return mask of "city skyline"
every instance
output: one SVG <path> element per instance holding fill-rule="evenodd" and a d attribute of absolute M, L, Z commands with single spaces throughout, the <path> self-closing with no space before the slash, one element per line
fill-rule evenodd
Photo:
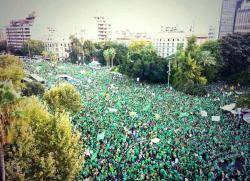
<path fill-rule="evenodd" d="M 95 16 L 104 16 L 109 18 L 112 25 L 112 31 L 120 29 L 129 29 L 134 32 L 145 32 L 152 34 L 159 32 L 162 25 L 172 26 L 176 26 L 185 31 L 187 31 L 193 23 L 195 27 L 195 34 L 203 35 L 207 35 L 209 26 L 212 25 L 218 28 L 221 8 L 222 0 L 192 0 L 188 1 L 180 0 L 173 1 L 167 0 L 157 0 L 157 2 L 152 0 L 143 0 L 134 1 L 130 0 L 126 1 L 109 0 L 104 2 L 96 0 L 91 1 L 83 0 L 68 1 L 64 0 L 51 1 L 47 0 L 40 1 L 22 0 L 1 0 L 1 5 L 0 9 L 1 13 L 0 22 L 0 26 L 3 27 L 8 25 L 11 19 L 19 19 L 24 17 L 31 12 L 35 11 L 37 15 L 36 21 L 34 24 L 34 37 L 38 39 L 42 37 L 47 27 L 55 27 L 59 33 L 66 35 L 73 34 L 80 31 L 82 29 L 86 29 L 89 33 L 93 32 L 93 28 L 92 24 Z"/>

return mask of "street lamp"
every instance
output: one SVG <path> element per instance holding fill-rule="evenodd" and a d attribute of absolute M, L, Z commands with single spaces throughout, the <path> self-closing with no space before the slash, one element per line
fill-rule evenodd
<path fill-rule="evenodd" d="M 171 69 L 171 65 L 170 61 L 171 61 L 169 57 L 168 70 L 168 89 L 170 89 L 170 79 Z"/>
<path fill-rule="evenodd" d="M 29 45 L 29 41 L 27 41 L 28 49 L 29 57 L 31 61 L 31 54 Z"/>

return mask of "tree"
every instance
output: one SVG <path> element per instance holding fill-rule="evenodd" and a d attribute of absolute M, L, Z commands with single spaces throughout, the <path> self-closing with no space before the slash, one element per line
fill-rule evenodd
<path fill-rule="evenodd" d="M 73 36 L 70 36 L 71 44 L 71 50 L 69 54 L 69 58 L 72 63 L 75 63 L 79 61 L 80 60 L 83 53 L 83 50 L 82 45 L 80 41 L 80 40 Z"/>
<path fill-rule="evenodd" d="M 110 48 L 106 50 L 103 52 L 103 54 L 105 59 L 107 63 L 108 67 L 113 67 L 113 60 L 116 54 L 116 52 L 114 48 Z"/>
<path fill-rule="evenodd" d="M 132 52 L 137 53 L 141 51 L 144 47 L 149 45 L 152 44 L 148 41 L 140 40 L 138 41 L 133 41 L 129 46 L 129 51 Z"/>
<path fill-rule="evenodd" d="M 174 87 L 181 90 L 183 88 L 187 85 L 190 84 L 200 84 L 204 85 L 207 83 L 207 79 L 201 75 L 202 73 L 202 68 L 197 62 L 194 58 L 191 58 L 191 55 L 184 51 L 180 51 L 182 52 L 175 58 L 177 59 L 173 65 L 173 69 L 172 80 Z"/>
<path fill-rule="evenodd" d="M 5 180 L 5 175 L 7 175 L 7 180 L 64 180 L 62 179 L 73 180 L 80 170 L 82 165 L 83 160 L 81 156 L 82 152 L 82 147 L 81 142 L 79 145 L 80 135 L 72 130 L 72 126 L 68 114 L 61 110 L 52 115 L 48 113 L 47 109 L 41 104 L 37 98 L 31 97 L 30 98 L 24 97 L 19 98 L 19 95 L 15 92 L 20 85 L 20 71 L 23 74 L 22 64 L 20 60 L 13 56 L 0 56 L 1 80 L 6 83 L 0 85 L 0 158 L 0 166 L 1 180 Z M 80 102 L 78 108 L 76 105 L 77 100 L 80 100 L 80 94 L 66 88 L 62 94 L 69 99 L 65 101 L 75 102 L 72 104 L 68 104 L 68 110 L 76 111 L 80 106 Z M 13 72 L 9 73 L 8 69 L 13 70 Z"/>
<path fill-rule="evenodd" d="M 44 98 L 46 102 L 53 111 L 57 111 L 61 112 L 66 111 L 71 113 L 75 113 L 79 111 L 81 107 L 81 99 L 80 94 L 75 88 L 73 85 L 66 83 L 62 83 L 64 84 L 59 84 L 59 85 L 52 88 L 46 92 L 45 91 Z"/>
<path fill-rule="evenodd" d="M 204 85 L 207 83 L 207 79 L 203 74 L 203 67 L 212 63 L 213 63 L 213 59 L 211 58 L 209 53 L 205 52 L 198 52 L 198 47 L 196 44 L 196 37 L 192 36 L 188 41 L 188 45 L 187 45 L 186 49 L 180 49 L 174 57 L 173 55 L 172 66 L 173 64 L 172 74 L 171 78 L 173 83 L 173 86 L 180 90 L 183 90 L 188 86 L 196 84 L 200 85 Z M 196 87 L 198 86 L 194 86 L 192 87 Z"/>
<path fill-rule="evenodd" d="M 31 58 L 34 55 L 42 55 L 42 53 L 45 49 L 45 48 L 42 41 L 36 40 L 28 40 L 25 42 L 24 43 L 21 49 L 21 51 L 22 51 L 24 55 L 29 56 L 29 51 L 30 53 Z"/>
<path fill-rule="evenodd" d="M 106 42 L 100 42 L 94 43 L 95 48 L 93 52 L 92 50 L 92 58 L 96 60 L 102 64 L 102 65 L 106 65 L 107 62 L 106 61 L 104 57 L 104 51 L 111 48 L 114 48 L 116 53 L 114 58 L 113 61 L 113 65 L 116 66 L 120 65 L 125 62 L 127 58 L 128 48 L 126 45 L 114 42 L 108 41 Z"/>
<path fill-rule="evenodd" d="M 168 63 L 167 59 L 162 58 L 158 56 L 157 55 L 155 50 L 151 44 L 139 42 L 140 43 L 134 43 L 134 45 L 132 49 L 130 46 L 126 59 L 126 61 L 122 63 L 119 67 L 120 67 L 120 71 L 130 77 L 135 78 L 139 77 L 141 81 L 154 82 L 166 82 L 167 78 Z"/>
<path fill-rule="evenodd" d="M 95 49 L 95 51 L 93 53 L 93 58 L 97 61 L 103 65 L 107 64 L 106 63 L 103 53 L 105 49 L 106 49 L 108 48 L 104 45 L 108 42 L 96 42 L 94 43 Z"/>
<path fill-rule="evenodd" d="M 44 52 L 43 50 L 41 54 L 45 60 L 46 57 L 47 58 L 49 53 L 48 52 L 44 50 Z"/>
<path fill-rule="evenodd" d="M 199 62 L 206 60 L 204 59 L 209 60 L 210 64 L 203 67 L 203 74 L 208 80 L 210 82 L 220 79 L 219 70 L 221 66 L 220 57 L 219 46 L 219 42 L 217 41 L 207 41 L 199 46 L 198 51 L 198 58 Z"/>
<path fill-rule="evenodd" d="M 25 83 L 25 87 L 26 88 L 22 89 L 22 95 L 25 96 L 33 96 L 31 95 L 41 96 L 43 95 L 45 90 L 43 85 L 41 83 L 33 81 L 34 82 L 29 82 Z"/>
<path fill-rule="evenodd" d="M 222 68 L 220 70 L 221 75 L 223 80 L 227 80 L 235 83 L 239 82 L 240 83 L 245 83 L 245 84 L 250 81 L 248 69 L 250 65 L 250 33 L 246 34 L 242 34 L 236 33 L 235 34 L 231 34 L 227 36 L 226 36 L 219 40 L 220 42 L 220 51 Z"/>
<path fill-rule="evenodd" d="M 91 62 L 92 57 L 95 55 L 95 51 L 96 51 L 95 47 L 92 41 L 88 40 L 86 40 L 85 42 L 84 40 L 83 47 L 84 57 L 84 61 L 88 63 Z"/>
<path fill-rule="evenodd" d="M 58 61 L 58 58 L 56 53 L 50 51 L 49 53 L 48 51 L 48 57 L 54 67 L 55 67 Z"/>
<path fill-rule="evenodd" d="M 15 120 L 12 126 L 15 130 L 12 143 L 6 147 L 6 152 L 7 157 L 6 162 L 6 171 L 8 180 L 74 180 L 81 168 L 83 162 L 82 153 L 82 146 L 80 142 L 80 137 L 79 133 L 73 131 L 68 115 L 64 113 L 57 113 L 54 115 L 49 114 L 45 107 L 41 104 L 37 98 L 31 97 L 22 99 L 16 104 L 16 108 L 14 109 L 12 119 Z"/>
<path fill-rule="evenodd" d="M 120 65 L 126 61 L 128 52 L 128 47 L 124 44 L 118 43 L 114 43 L 110 46 L 115 49 L 116 53 L 115 58 L 114 56 L 113 62 L 114 66 L 116 66 Z"/>
<path fill-rule="evenodd" d="M 7 52 L 7 42 L 5 41 L 0 41 L 0 52 Z"/>
<path fill-rule="evenodd" d="M 11 81 L 15 89 L 20 89 L 22 85 L 21 81 L 24 77 L 23 64 L 21 60 L 17 57 L 8 55 L 0 55 L 0 81 Z"/>
<path fill-rule="evenodd" d="M 0 180 L 5 181 L 5 169 L 4 150 L 4 146 L 9 140 L 10 131 L 9 126 L 11 123 L 10 117 L 12 112 L 12 110 L 11 106 L 13 103 L 18 97 L 18 95 L 14 90 L 11 83 L 1 83 L 0 86 L 0 137 L 0 177 L 1 179 Z"/>
<path fill-rule="evenodd" d="M 220 59 L 220 55 L 219 48 L 220 45 L 218 40 L 209 40 L 211 41 L 207 41 L 199 46 L 199 52 L 206 51 L 210 52 L 210 53 L 215 59 L 215 61 L 219 63 Z"/>
<path fill-rule="evenodd" d="M 215 57 L 208 51 L 198 51 L 197 56 L 197 60 L 200 65 L 202 68 L 202 75 L 206 77 L 208 81 L 212 82 L 213 81 L 217 78 L 218 69 L 219 67 Z"/>
<path fill-rule="evenodd" d="M 14 56 L 5 55 L 1 55 L 3 56 L 0 56 L 0 83 L 1 81 L 0 88 L 0 123 L 1 121 L 0 128 L 1 139 L 0 142 L 0 164 L 1 180 L 5 180 L 5 171 L 4 156 L 3 147 L 6 143 L 9 132 L 10 117 L 12 112 L 11 108 L 12 104 L 18 96 L 15 91 L 20 89 L 22 85 L 21 82 L 24 76 L 23 67 L 21 60 Z"/>
<path fill-rule="evenodd" d="M 187 46 L 185 50 L 186 56 L 189 54 L 191 58 L 195 58 L 196 56 L 197 51 L 198 47 L 197 43 L 196 45 L 197 39 L 197 37 L 196 36 L 192 36 L 188 38 L 188 41 Z"/>

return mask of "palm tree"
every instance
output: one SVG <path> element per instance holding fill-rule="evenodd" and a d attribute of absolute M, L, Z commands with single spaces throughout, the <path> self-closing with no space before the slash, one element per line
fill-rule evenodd
<path fill-rule="evenodd" d="M 5 171 L 4 152 L 4 145 L 6 145 L 8 132 L 6 127 L 10 124 L 10 114 L 9 107 L 16 99 L 18 97 L 16 93 L 12 87 L 11 84 L 2 83 L 1 85 L 0 83 L 0 137 L 1 135 L 0 140 L 0 180 L 5 181 Z"/>
<path fill-rule="evenodd" d="M 113 61 L 115 57 L 116 53 L 115 49 L 114 48 L 110 48 L 106 50 L 103 52 L 103 55 L 107 63 L 107 66 L 110 67 L 110 66 L 113 67 Z"/>

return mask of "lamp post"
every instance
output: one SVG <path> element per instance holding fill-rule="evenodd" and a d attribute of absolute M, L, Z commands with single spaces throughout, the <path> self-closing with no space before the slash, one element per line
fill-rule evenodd
<path fill-rule="evenodd" d="M 170 60 L 169 58 L 168 69 L 168 89 L 170 89 L 170 79 L 171 69 L 171 65 Z"/>
<path fill-rule="evenodd" d="M 29 59 L 31 60 L 31 54 L 29 44 L 28 40 L 27 42 L 29 55 Z"/>

